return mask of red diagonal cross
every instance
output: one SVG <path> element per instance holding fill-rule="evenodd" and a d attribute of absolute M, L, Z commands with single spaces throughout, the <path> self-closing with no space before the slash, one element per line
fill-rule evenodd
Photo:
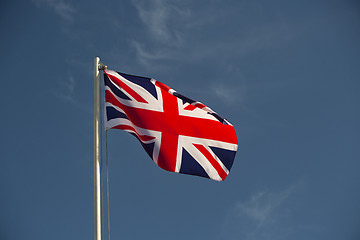
<path fill-rule="evenodd" d="M 205 119 L 179 115 L 177 98 L 168 92 L 167 90 L 160 86 L 163 102 L 163 112 L 137 108 L 127 106 L 121 103 L 112 95 L 110 91 L 106 91 L 106 101 L 111 103 L 116 106 L 120 107 L 124 111 L 131 122 L 138 127 L 161 132 L 161 142 L 158 160 L 158 166 L 166 170 L 174 172 L 175 171 L 178 142 L 178 136 L 180 135 L 214 140 L 237 144 L 237 139 L 232 126 L 230 125 L 225 125 L 216 120 Z M 220 165 L 215 161 L 211 161 L 211 163 L 218 172 L 223 171 Z M 198 148 L 202 152 L 206 149 L 200 149 L 199 146 L 193 145 Z"/>

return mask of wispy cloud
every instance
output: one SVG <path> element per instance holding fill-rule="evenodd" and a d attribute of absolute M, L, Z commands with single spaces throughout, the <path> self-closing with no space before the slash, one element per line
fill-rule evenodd
<path fill-rule="evenodd" d="M 133 40 L 132 45 L 136 50 L 139 56 L 143 59 L 154 60 L 158 60 L 165 59 L 169 58 L 169 54 L 165 51 L 167 50 L 161 51 L 151 52 L 144 47 L 144 45 L 136 41 L 134 41 Z"/>
<path fill-rule="evenodd" d="M 73 20 L 73 16 L 76 11 L 74 7 L 68 3 L 62 0 L 33 0 L 35 4 L 39 7 L 43 5 L 44 5 L 51 8 L 64 20 L 68 22 L 72 22 Z"/>
<path fill-rule="evenodd" d="M 248 81 L 246 77 L 244 77 L 240 68 L 229 63 L 228 66 L 224 66 L 221 72 L 215 76 L 209 76 L 206 81 L 208 82 L 200 88 L 186 90 L 190 93 L 193 93 L 202 97 L 206 98 L 211 99 L 217 102 L 228 105 L 232 105 L 236 104 L 237 107 L 245 108 L 245 101 L 247 97 L 248 85 Z M 201 99 L 195 99 L 201 101 Z"/>
<path fill-rule="evenodd" d="M 165 48 L 155 49 L 150 49 L 145 45 L 140 43 L 136 41 L 131 41 L 131 46 L 135 48 L 138 59 L 145 67 L 150 68 L 153 66 L 154 61 L 169 60 L 173 60 L 176 53 L 172 52 L 169 48 L 163 47 Z"/>
<path fill-rule="evenodd" d="M 227 214 L 222 228 L 221 237 L 228 239 L 241 239 L 245 240 L 266 239 L 291 239 L 294 234 L 306 228 L 310 230 L 316 231 L 316 227 L 298 222 L 292 222 L 292 212 L 290 211 L 290 207 L 296 195 L 300 191 L 303 181 L 299 179 L 299 181 L 280 191 L 262 190 L 256 192 L 250 196 L 248 200 L 238 202 L 233 205 Z"/>
<path fill-rule="evenodd" d="M 246 202 L 241 202 L 237 203 L 235 208 L 240 215 L 244 215 L 253 221 L 254 221 L 258 228 L 270 222 L 275 221 L 276 217 L 277 211 L 287 200 L 295 187 L 292 186 L 280 192 L 261 191 L 256 193 Z"/>
<path fill-rule="evenodd" d="M 147 41 L 139 40 L 132 40 L 131 42 L 136 51 L 139 61 L 147 66 L 151 66 L 154 61 L 170 59 L 176 58 L 178 55 L 178 51 L 184 43 L 184 34 L 182 30 L 183 22 L 190 17 L 190 10 L 185 8 L 177 7 L 177 1 L 153 0 L 131 0 L 138 13 L 140 19 L 144 25 L 148 37 Z"/>
<path fill-rule="evenodd" d="M 60 99 L 67 102 L 74 102 L 74 101 L 75 81 L 73 77 L 71 75 L 66 81 L 61 83 L 61 88 L 63 89 L 60 93 L 60 91 L 55 92 L 54 94 Z"/>
<path fill-rule="evenodd" d="M 90 104 L 87 103 L 85 104 L 80 101 L 76 97 L 76 83 L 75 79 L 71 76 L 69 76 L 66 80 L 59 83 L 59 86 L 56 91 L 52 93 L 54 96 L 66 104 L 70 105 L 87 113 L 90 114 L 92 113 Z"/>
<path fill-rule="evenodd" d="M 233 62 L 250 53 L 269 48 L 276 47 L 288 40 L 291 32 L 286 23 L 281 21 L 256 21 L 251 29 L 247 28 L 244 22 L 253 21 L 254 16 L 261 16 L 262 8 L 261 4 L 252 4 L 248 3 L 250 7 L 241 2 L 237 3 L 235 7 L 223 4 L 219 1 L 209 1 L 209 3 L 198 8 L 187 9 L 187 1 L 170 0 L 169 1 L 161 0 L 132 0 L 132 3 L 136 9 L 140 20 L 144 28 L 144 34 L 139 38 L 136 37 L 130 40 L 140 62 L 146 66 L 150 66 L 154 68 L 159 67 L 159 61 L 170 60 L 177 66 L 179 62 L 197 64 L 205 61 L 222 62 L 231 61 Z M 228 21 L 237 21 L 239 24 L 236 29 L 229 29 Z M 249 9 L 247 13 L 242 9 Z M 169 62 L 167 66 L 172 65 Z"/>
<path fill-rule="evenodd" d="M 132 3 L 136 8 L 138 12 L 139 16 L 142 21 L 147 27 L 150 33 L 152 38 L 163 43 L 170 44 L 177 44 L 181 43 L 182 39 L 181 34 L 178 30 L 173 28 L 169 26 L 171 18 L 176 17 L 185 17 L 190 14 L 190 10 L 183 10 L 173 5 L 169 1 L 161 0 L 151 0 L 147 1 L 141 0 L 133 0 Z"/>
<path fill-rule="evenodd" d="M 237 84 L 235 87 L 232 83 L 217 82 L 213 83 L 210 87 L 210 92 L 215 94 L 216 98 L 227 104 L 240 103 L 242 103 L 245 96 L 245 87 Z"/>

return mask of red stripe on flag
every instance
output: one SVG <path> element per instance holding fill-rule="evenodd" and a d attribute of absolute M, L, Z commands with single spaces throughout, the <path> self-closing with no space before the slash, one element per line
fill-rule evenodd
<path fill-rule="evenodd" d="M 190 104 L 184 108 L 184 110 L 188 110 L 191 111 L 195 109 L 197 107 L 195 106 Z"/>
<path fill-rule="evenodd" d="M 167 89 L 162 88 L 161 91 L 163 99 L 163 105 L 164 113 L 163 111 L 161 122 L 163 126 L 162 133 L 161 142 L 161 146 L 158 159 L 158 166 L 168 171 L 175 172 L 177 150 L 178 144 L 178 138 L 180 131 L 179 127 L 180 125 L 180 120 L 178 110 L 177 98 L 165 90 Z M 165 88 L 167 86 L 164 84 Z"/>
<path fill-rule="evenodd" d="M 127 106 L 124 105 L 119 102 L 116 98 L 110 91 L 106 90 L 105 92 L 105 96 L 106 102 L 113 104 L 115 106 L 117 106 L 123 110 L 131 122 L 136 126 L 146 129 L 157 131 L 163 131 L 164 127 L 163 121 L 164 119 L 164 113 L 145 109 L 140 109 Z M 153 121 L 148 121 L 148 119 L 150 119 Z"/>
<path fill-rule="evenodd" d="M 215 169 L 218 173 L 222 180 L 223 180 L 227 177 L 227 173 L 225 172 L 221 166 L 212 155 L 203 145 L 197 144 L 193 144 L 207 159 L 210 163 Z"/>
<path fill-rule="evenodd" d="M 138 137 L 143 141 L 149 141 L 154 139 L 156 138 L 151 136 L 145 135 L 140 135 L 139 132 L 138 134 L 134 128 L 128 125 L 118 125 L 112 128 L 117 129 L 126 130 L 124 131 L 130 130 L 132 132 L 136 132 Z"/>
<path fill-rule="evenodd" d="M 115 83 L 115 85 L 119 86 L 134 98 L 136 101 L 144 103 L 148 103 L 145 99 L 140 96 L 140 95 L 127 85 L 119 79 L 116 77 L 106 73 L 109 78 Z"/>
<path fill-rule="evenodd" d="M 195 106 L 199 108 L 202 108 L 200 109 L 207 107 L 203 104 L 198 102 L 199 103 L 195 103 Z"/>
<path fill-rule="evenodd" d="M 157 86 L 161 88 L 167 92 L 168 92 L 171 88 L 164 84 L 160 82 L 156 81 L 155 84 Z"/>

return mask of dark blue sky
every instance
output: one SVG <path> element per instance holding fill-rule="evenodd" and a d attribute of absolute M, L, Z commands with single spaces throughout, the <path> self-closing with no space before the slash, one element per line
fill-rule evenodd
<path fill-rule="evenodd" d="M 360 77 L 360 4 L 356 1 L 188 1 L 166 0 L 100 1 L 39 0 L 27 1 L 4 1 L 0 2 L 0 64 L 2 83 L 0 90 L 1 125 L 0 210 L 0 238 L 13 240 L 32 239 L 93 239 L 93 60 L 96 55 L 111 69 L 127 73 L 152 77 L 168 85 L 183 94 L 206 104 L 230 121 L 235 127 L 239 142 L 239 149 L 229 177 L 223 182 L 166 172 L 154 164 L 134 137 L 129 134 L 115 130 L 108 133 L 110 169 L 110 199 L 111 235 L 113 239 L 240 239 L 244 240 L 267 239 L 296 239 L 356 240 L 360 238 L 360 125 Z"/>

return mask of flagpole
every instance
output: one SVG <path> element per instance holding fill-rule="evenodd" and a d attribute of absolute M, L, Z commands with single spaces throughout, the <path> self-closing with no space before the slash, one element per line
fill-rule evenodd
<path fill-rule="evenodd" d="M 101 182 L 100 175 L 100 133 L 101 129 L 100 124 L 100 79 L 99 70 L 103 70 L 106 68 L 100 61 L 100 57 L 95 57 L 94 62 L 94 234 L 95 240 L 101 240 L 101 203 L 100 180 Z"/>

